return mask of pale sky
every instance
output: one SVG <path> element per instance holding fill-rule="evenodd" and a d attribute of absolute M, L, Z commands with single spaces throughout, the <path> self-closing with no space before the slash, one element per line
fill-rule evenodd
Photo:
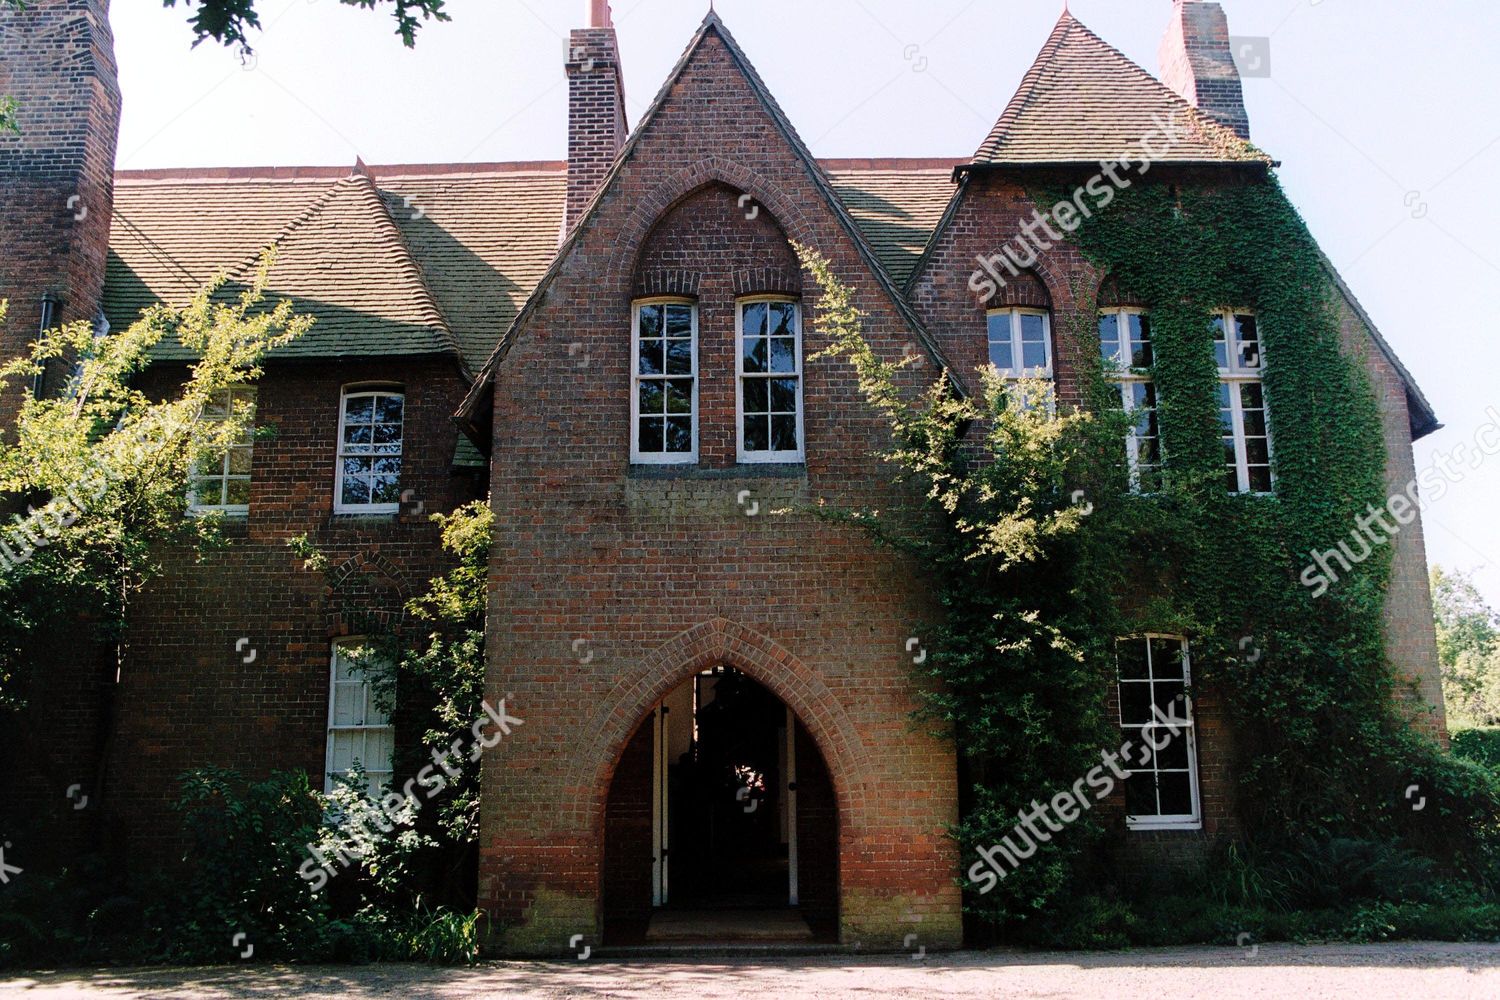
<path fill-rule="evenodd" d="M 1500 204 L 1492 190 L 1500 161 L 1500 64 L 1492 49 L 1500 30 L 1500 4 L 1485 0 L 1225 0 L 1232 34 L 1269 39 L 1269 75 L 1244 83 L 1253 139 L 1283 164 L 1279 175 L 1312 230 L 1433 403 L 1446 428 L 1417 443 L 1418 468 L 1473 437 L 1500 399 L 1500 323 L 1490 298 L 1500 277 Z M 352 164 L 357 153 L 370 163 L 562 159 L 565 155 L 566 85 L 562 67 L 568 30 L 582 23 L 584 0 L 448 0 L 454 22 L 427 26 L 412 52 L 391 35 L 392 19 L 323 0 L 260 0 L 264 30 L 251 65 L 208 43 L 192 50 L 183 11 L 140 0 L 117 0 L 112 11 L 124 98 L 119 167 Z M 717 9 L 816 156 L 962 156 L 972 152 L 998 117 L 1061 11 L 1061 0 L 718 0 Z M 1424 514 L 1430 561 L 1475 572 L 1492 605 L 1500 604 L 1500 464 L 1500 454 L 1484 461 Z M 631 124 L 637 121 L 707 10 L 707 0 L 614 0 Z M 1074 15 L 1152 73 L 1171 0 L 1071 0 Z"/>

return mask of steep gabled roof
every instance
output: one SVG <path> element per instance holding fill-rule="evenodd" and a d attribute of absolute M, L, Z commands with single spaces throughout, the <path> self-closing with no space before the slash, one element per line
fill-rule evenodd
<path fill-rule="evenodd" d="M 297 311 L 314 314 L 317 320 L 310 333 L 273 353 L 279 359 L 396 355 L 459 355 L 457 344 L 418 267 L 369 175 L 355 174 L 328 183 L 297 185 L 281 183 L 225 184 L 225 198 L 204 200 L 204 184 L 123 180 L 115 189 L 115 224 L 103 304 L 112 324 L 133 322 L 141 309 L 158 301 L 180 306 L 217 271 L 227 272 L 231 290 L 249 283 L 265 245 L 277 244 L 277 260 L 270 277 L 268 299 L 289 298 Z M 195 354 L 176 343 L 164 341 L 152 351 L 158 360 L 190 360 Z"/>
<path fill-rule="evenodd" d="M 947 375 L 958 393 L 966 392 L 963 382 L 902 294 L 835 189 L 826 171 L 812 156 L 771 93 L 716 13 L 711 9 L 627 141 L 547 271 L 485 365 L 455 416 L 469 433 L 487 441 L 489 426 L 475 417 L 491 403 L 495 370 L 507 353 L 515 337 L 559 273 L 604 198 L 635 151 L 704 42 L 711 34 L 718 37 L 771 121 L 806 170 L 813 183 L 896 310 L 900 313 L 919 345 Z"/>
<path fill-rule="evenodd" d="M 1224 126 L 1204 115 L 1065 11 L 998 122 L 977 151 L 969 167 L 1092 162 L 1115 159 L 1125 153 L 1139 159 L 1144 136 L 1162 131 L 1160 122 L 1179 122 L 1181 134 L 1166 155 L 1160 155 L 1160 141 L 1155 159 L 1162 162 L 1271 164 L 1270 158 Z"/>

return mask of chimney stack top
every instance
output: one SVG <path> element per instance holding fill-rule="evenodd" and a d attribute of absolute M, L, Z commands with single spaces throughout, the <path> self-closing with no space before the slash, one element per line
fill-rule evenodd
<path fill-rule="evenodd" d="M 612 14 L 609 0 L 585 0 L 587 9 L 587 28 L 613 28 Z"/>

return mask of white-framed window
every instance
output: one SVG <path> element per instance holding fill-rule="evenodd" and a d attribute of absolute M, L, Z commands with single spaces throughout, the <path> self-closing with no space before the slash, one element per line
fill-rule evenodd
<path fill-rule="evenodd" d="M 778 296 L 739 300 L 737 311 L 737 450 L 739 462 L 775 462 L 794 463 L 803 461 L 803 411 L 800 307 L 796 300 Z"/>
<path fill-rule="evenodd" d="M 202 409 L 201 419 L 205 421 L 224 421 L 237 414 L 247 414 L 249 418 L 244 434 L 221 454 L 206 456 L 198 461 L 190 480 L 188 503 L 190 511 L 198 513 L 216 511 L 232 516 L 248 515 L 252 472 L 254 431 L 253 422 L 257 390 L 251 386 L 237 386 L 223 389 L 215 393 Z"/>
<path fill-rule="evenodd" d="M 698 311 L 695 302 L 678 299 L 654 299 L 635 302 L 632 309 L 631 462 L 652 464 L 695 463 L 698 457 L 698 383 L 697 379 L 698 339 Z"/>
<path fill-rule="evenodd" d="M 345 389 L 341 402 L 335 505 L 335 513 L 391 513 L 399 510 L 404 426 L 404 395 L 399 389 L 379 388 L 375 389 Z"/>
<path fill-rule="evenodd" d="M 1004 308 L 989 311 L 987 317 L 989 361 L 1001 375 L 1012 378 L 1053 378 L 1053 365 L 1049 316 L 1045 310 L 1022 308 Z"/>
<path fill-rule="evenodd" d="M 1099 322 L 1099 339 L 1107 376 L 1118 389 L 1123 410 L 1133 418 L 1125 440 L 1127 466 L 1133 491 L 1150 492 L 1158 485 L 1162 466 L 1162 453 L 1156 392 L 1150 371 L 1154 361 L 1151 339 L 1149 317 L 1139 308 L 1111 308 L 1101 311 Z"/>
<path fill-rule="evenodd" d="M 1215 355 L 1220 377 L 1218 400 L 1225 460 L 1226 485 L 1230 493 L 1271 493 L 1274 485 L 1272 450 L 1262 378 L 1263 355 L 1255 315 L 1244 311 L 1226 310 L 1213 317 Z"/>
<path fill-rule="evenodd" d="M 325 776 L 325 791 L 333 792 L 335 776 L 348 773 L 356 763 L 363 767 L 369 779 L 369 791 L 373 795 L 390 782 L 393 772 L 395 731 L 390 719 L 377 704 L 368 672 L 383 665 L 368 662 L 368 652 L 359 639 L 345 639 L 335 643 L 332 648 Z M 361 651 L 363 666 L 354 656 L 356 650 Z"/>
<path fill-rule="evenodd" d="M 1195 829 L 1202 827 L 1195 731 L 1189 687 L 1191 682 L 1189 645 L 1182 636 L 1151 634 L 1119 638 L 1116 643 L 1120 724 L 1132 745 L 1124 756 L 1127 826 L 1138 829 Z"/>

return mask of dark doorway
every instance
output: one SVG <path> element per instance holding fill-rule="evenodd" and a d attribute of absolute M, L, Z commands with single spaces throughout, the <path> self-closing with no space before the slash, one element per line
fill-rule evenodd
<path fill-rule="evenodd" d="M 653 710 L 622 755 L 607 802 L 604 884 L 605 941 L 615 943 L 667 940 L 751 939 L 831 940 L 837 937 L 837 821 L 832 785 L 818 750 L 794 714 L 768 689 L 733 668 L 719 667 L 688 678 Z"/>

